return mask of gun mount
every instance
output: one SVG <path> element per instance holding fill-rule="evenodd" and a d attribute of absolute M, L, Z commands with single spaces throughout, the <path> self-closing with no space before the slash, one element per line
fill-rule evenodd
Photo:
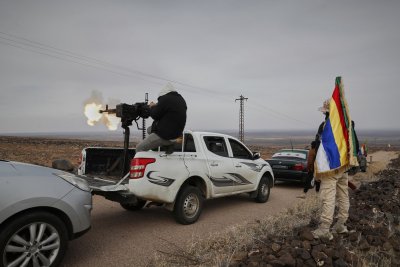
<path fill-rule="evenodd" d="M 128 151 L 129 147 L 130 129 L 129 126 L 131 126 L 134 120 L 138 129 L 143 130 L 139 126 L 137 121 L 141 118 L 148 118 L 150 115 L 150 109 L 146 102 L 138 102 L 132 105 L 124 103 L 118 104 L 115 109 L 109 109 L 107 104 L 105 110 L 101 110 L 98 112 L 103 113 L 114 114 L 121 119 L 121 126 L 124 130 L 124 148 L 123 161 L 123 165 L 122 178 L 129 170 L 129 155 Z"/>

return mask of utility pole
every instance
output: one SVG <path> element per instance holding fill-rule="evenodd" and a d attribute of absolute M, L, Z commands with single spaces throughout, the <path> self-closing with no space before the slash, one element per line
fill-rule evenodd
<path fill-rule="evenodd" d="M 242 142 L 244 142 L 244 100 L 248 101 L 246 100 L 249 98 L 245 98 L 242 94 L 238 99 L 235 99 L 235 103 L 238 100 L 240 100 L 240 104 L 239 121 L 239 140 Z"/>
<path fill-rule="evenodd" d="M 145 139 L 146 137 L 146 133 L 147 131 L 146 126 L 146 122 L 145 118 L 142 118 L 142 138 Z M 145 93 L 145 103 L 148 104 L 148 93 Z"/>

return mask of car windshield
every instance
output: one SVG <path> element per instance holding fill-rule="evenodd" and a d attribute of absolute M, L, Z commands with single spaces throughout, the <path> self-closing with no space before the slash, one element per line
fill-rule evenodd
<path fill-rule="evenodd" d="M 288 151 L 280 151 L 272 155 L 273 160 L 274 159 L 279 159 L 296 160 L 306 160 L 307 158 L 307 154 L 306 152 Z"/>

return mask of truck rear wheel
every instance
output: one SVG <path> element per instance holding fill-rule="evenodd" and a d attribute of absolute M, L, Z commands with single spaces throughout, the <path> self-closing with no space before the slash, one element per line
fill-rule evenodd
<path fill-rule="evenodd" d="M 173 211 L 176 221 L 184 225 L 191 224 L 197 221 L 201 213 L 203 205 L 203 197 L 201 192 L 199 188 L 191 186 L 184 186 L 181 190 L 176 199 L 175 206 Z"/>
<path fill-rule="evenodd" d="M 257 194 L 255 198 L 255 201 L 259 203 L 264 203 L 268 201 L 270 193 L 270 189 L 271 187 L 269 182 L 269 178 L 265 176 L 263 176 L 260 180 L 257 190 Z"/>
<path fill-rule="evenodd" d="M 137 199 L 137 203 L 136 204 L 126 203 L 120 203 L 121 207 L 122 207 L 127 210 L 132 211 L 136 211 L 142 209 L 145 205 L 147 200 Z"/>

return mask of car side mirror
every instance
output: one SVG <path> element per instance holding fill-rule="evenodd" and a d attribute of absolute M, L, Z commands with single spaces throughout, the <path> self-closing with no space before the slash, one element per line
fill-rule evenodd
<path fill-rule="evenodd" d="M 253 152 L 253 160 L 256 160 L 260 158 L 261 156 L 259 152 Z"/>

